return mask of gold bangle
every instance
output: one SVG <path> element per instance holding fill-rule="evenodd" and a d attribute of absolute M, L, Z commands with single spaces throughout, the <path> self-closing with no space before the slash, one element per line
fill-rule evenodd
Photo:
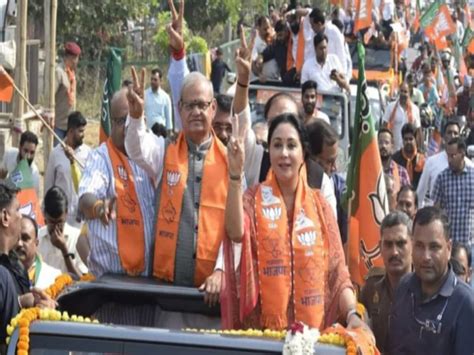
<path fill-rule="evenodd" d="M 242 175 L 233 175 L 229 174 L 229 176 L 230 180 L 237 181 L 241 181 L 242 177 Z"/>

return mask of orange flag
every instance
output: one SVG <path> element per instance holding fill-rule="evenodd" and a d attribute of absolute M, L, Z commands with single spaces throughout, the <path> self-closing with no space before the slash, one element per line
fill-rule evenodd
<path fill-rule="evenodd" d="M 388 203 L 384 177 L 378 146 L 374 119 L 371 114 L 366 93 L 367 85 L 365 75 L 365 49 L 360 41 L 357 45 L 359 64 L 359 74 L 355 113 L 350 165 L 347 178 L 347 189 L 344 198 L 350 208 L 350 220 L 348 245 L 349 249 L 348 254 L 349 269 L 352 281 L 360 286 L 364 285 L 364 277 L 372 266 L 383 266 L 383 261 L 381 257 L 379 241 L 380 237 L 380 225 L 383 219 L 388 212 Z"/>
<path fill-rule="evenodd" d="M 356 0 L 355 6 L 356 12 L 355 14 L 354 33 L 355 34 L 361 30 L 369 27 L 372 23 L 372 12 L 371 14 L 372 6 L 372 0 Z"/>
<path fill-rule="evenodd" d="M 13 85 L 13 80 L 3 68 L 1 69 L 0 70 L 0 101 L 7 102 L 11 102 L 13 95 L 14 88 Z"/>

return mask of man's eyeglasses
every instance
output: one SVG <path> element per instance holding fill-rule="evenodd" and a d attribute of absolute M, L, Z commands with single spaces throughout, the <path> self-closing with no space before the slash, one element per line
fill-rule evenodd
<path fill-rule="evenodd" d="M 186 102 L 182 101 L 180 102 L 183 109 L 187 111 L 191 111 L 195 108 L 197 107 L 200 112 L 207 110 L 210 106 L 212 102 L 212 100 L 210 101 L 200 101 Z"/>
<path fill-rule="evenodd" d="M 112 121 L 119 126 L 121 126 L 125 124 L 127 119 L 128 115 L 125 115 L 125 116 L 118 118 L 112 118 Z"/>

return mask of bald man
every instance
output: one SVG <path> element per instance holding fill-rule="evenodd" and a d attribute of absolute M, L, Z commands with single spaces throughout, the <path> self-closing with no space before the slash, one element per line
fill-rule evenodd
<path fill-rule="evenodd" d="M 154 195 L 154 188 L 146 172 L 128 157 L 124 144 L 125 132 L 125 124 L 129 110 L 126 89 L 122 89 L 113 96 L 111 103 L 111 134 L 107 141 L 91 152 L 83 172 L 79 190 L 79 208 L 84 215 L 88 224 L 90 248 L 89 263 L 89 270 L 96 276 L 100 276 L 105 273 L 114 273 L 147 276 L 151 274 L 150 251 L 153 245 Z"/>

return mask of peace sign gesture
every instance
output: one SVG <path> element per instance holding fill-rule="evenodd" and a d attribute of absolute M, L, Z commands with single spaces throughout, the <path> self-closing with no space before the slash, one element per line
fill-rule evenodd
<path fill-rule="evenodd" d="M 144 96 L 145 76 L 146 72 L 145 68 L 142 68 L 139 79 L 136 71 L 134 66 L 132 66 L 131 71 L 133 87 L 128 87 L 127 97 L 129 105 L 129 114 L 132 118 L 136 119 L 140 119 L 143 115 L 144 109 Z"/>
<path fill-rule="evenodd" d="M 231 177 L 236 176 L 241 176 L 244 170 L 245 152 L 243 141 L 245 137 L 246 131 L 246 127 L 239 127 L 239 120 L 236 114 L 231 118 L 232 124 L 232 135 L 228 143 L 227 148 L 228 162 L 229 174 Z"/>
<path fill-rule="evenodd" d="M 252 32 L 249 46 L 247 45 L 244 28 L 241 24 L 240 29 L 240 47 L 236 50 L 235 61 L 237 69 L 238 77 L 239 82 L 243 84 L 247 84 L 250 78 L 251 62 L 251 57 L 253 49 L 255 43 L 256 33 Z"/>
<path fill-rule="evenodd" d="M 168 0 L 168 4 L 171 12 L 172 18 L 172 22 L 166 27 L 169 37 L 169 42 L 170 46 L 174 51 L 179 52 L 184 48 L 183 31 L 184 4 L 184 0 L 179 0 L 179 14 L 176 10 L 173 0 Z"/>

